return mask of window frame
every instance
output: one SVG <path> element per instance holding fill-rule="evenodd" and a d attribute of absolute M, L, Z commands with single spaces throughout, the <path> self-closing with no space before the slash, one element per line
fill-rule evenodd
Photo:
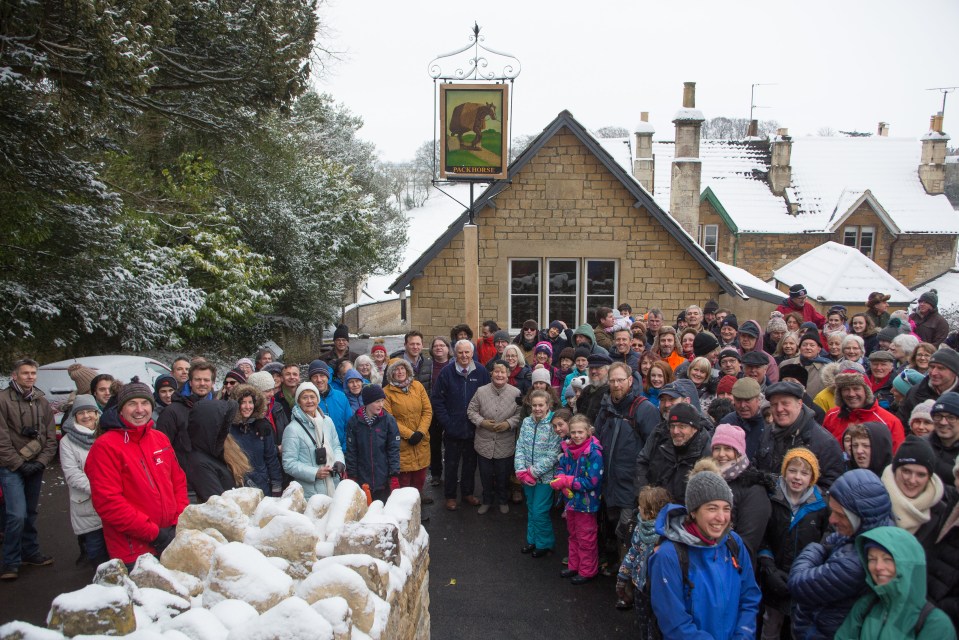
<path fill-rule="evenodd" d="M 719 228 L 719 224 L 702 224 L 698 226 L 698 243 L 709 256 L 714 260 L 718 260 Z M 711 253 L 707 243 L 709 235 L 713 235 L 713 248 Z"/>
<path fill-rule="evenodd" d="M 507 323 L 509 332 L 515 333 L 521 330 L 521 326 L 513 326 L 513 316 L 514 296 L 537 296 L 537 313 L 534 319 L 541 328 L 545 326 L 541 318 L 549 315 L 551 297 L 575 297 L 575 325 L 586 323 L 595 325 L 595 319 L 586 317 L 590 308 L 589 300 L 599 298 L 612 298 L 610 307 L 615 308 L 618 296 L 621 261 L 617 258 L 593 257 L 518 257 L 508 257 Z M 575 295 L 565 294 L 551 294 L 549 288 L 550 266 L 554 262 L 576 262 L 576 291 Z M 534 262 L 538 264 L 538 285 L 536 294 L 514 294 L 512 290 L 513 268 L 515 262 Z M 611 263 L 613 268 L 612 294 L 604 294 L 588 293 L 587 281 L 590 263 Z M 606 300 L 599 306 L 605 306 Z M 555 318 L 549 318 L 550 322 Z"/>
<path fill-rule="evenodd" d="M 873 225 L 847 225 L 843 227 L 842 245 L 854 248 L 867 257 L 872 259 L 875 253 L 877 240 L 877 228 Z M 870 239 L 868 252 L 863 250 L 863 237 L 866 233 Z M 854 239 L 854 244 L 849 244 L 850 239 Z"/>

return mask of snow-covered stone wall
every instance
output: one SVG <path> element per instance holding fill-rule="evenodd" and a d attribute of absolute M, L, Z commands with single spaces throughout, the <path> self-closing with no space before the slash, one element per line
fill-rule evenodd
<path fill-rule="evenodd" d="M 78 591 L 60 595 L 53 601 L 45 629 L 17 621 L 0 627 L 0 640 L 55 640 L 82 635 L 84 640 L 122 635 L 139 640 L 427 640 L 430 636 L 429 595 L 429 538 L 420 523 L 420 499 L 417 489 L 405 488 L 394 491 L 385 505 L 377 500 L 367 507 L 365 494 L 355 482 L 343 480 L 332 498 L 318 494 L 306 502 L 301 487 L 294 481 L 280 498 L 264 497 L 260 489 L 236 489 L 214 497 L 204 504 L 187 506 L 180 518 L 175 539 L 158 560 L 149 554 L 140 557 L 130 573 L 118 559 L 99 566 L 93 583 Z"/>

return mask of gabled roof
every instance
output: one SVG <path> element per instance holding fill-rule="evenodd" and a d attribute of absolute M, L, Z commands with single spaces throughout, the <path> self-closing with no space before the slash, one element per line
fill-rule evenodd
<path fill-rule="evenodd" d="M 740 288 L 725 275 L 717 265 L 693 239 L 613 157 L 606 150 L 568 111 L 564 110 L 549 124 L 509 166 L 507 179 L 495 182 L 488 186 L 474 202 L 474 212 L 480 212 L 485 206 L 494 206 L 494 200 L 552 137 L 565 127 L 581 142 L 630 193 L 636 199 L 635 208 L 644 207 L 679 243 L 728 294 L 747 298 Z M 419 276 L 440 251 L 448 245 L 468 221 L 468 211 L 464 211 L 424 253 L 389 286 L 391 290 L 398 292 L 405 288 L 415 277 Z"/>
<path fill-rule="evenodd" d="M 916 297 L 910 290 L 857 249 L 830 241 L 805 253 L 773 272 L 773 279 L 790 286 L 799 283 L 804 284 L 810 298 L 821 302 L 859 304 L 864 304 L 871 292 L 880 291 L 891 295 L 890 303 L 898 305 L 905 305 Z"/>
<path fill-rule="evenodd" d="M 844 192 L 831 219 L 828 230 L 834 232 L 840 229 L 845 222 L 863 203 L 867 203 L 891 234 L 899 235 L 902 231 L 868 188 L 864 192 L 860 193 L 853 191 Z"/>

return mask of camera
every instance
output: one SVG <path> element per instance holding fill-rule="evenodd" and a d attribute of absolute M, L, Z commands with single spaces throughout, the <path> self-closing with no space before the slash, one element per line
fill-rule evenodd
<path fill-rule="evenodd" d="M 37 427 L 33 426 L 24 426 L 19 433 L 26 438 L 37 438 L 39 435 L 39 431 Z"/>
<path fill-rule="evenodd" d="M 317 447 L 315 450 L 315 458 L 317 466 L 325 466 L 327 463 L 327 452 L 325 448 L 321 448 Z"/>

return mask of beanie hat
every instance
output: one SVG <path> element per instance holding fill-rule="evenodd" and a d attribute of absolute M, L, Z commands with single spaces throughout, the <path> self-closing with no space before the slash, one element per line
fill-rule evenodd
<path fill-rule="evenodd" d="M 718 359 L 720 362 L 726 358 L 732 357 L 741 362 L 742 362 L 742 357 L 738 350 L 734 347 L 730 346 L 721 350 L 720 354 Z"/>
<path fill-rule="evenodd" d="M 801 336 L 800 341 L 800 346 L 804 341 L 810 340 L 814 342 L 821 347 L 819 331 L 811 330 L 806 332 Z"/>
<path fill-rule="evenodd" d="M 719 306 L 716 300 L 710 299 L 705 304 L 703 307 L 703 313 L 711 313 L 715 314 L 718 310 Z"/>
<path fill-rule="evenodd" d="M 313 375 L 320 374 L 325 375 L 329 378 L 331 375 L 329 365 L 325 362 L 316 358 L 309 364 L 307 378 L 311 379 Z"/>
<path fill-rule="evenodd" d="M 893 339 L 900 334 L 898 327 L 892 326 L 887 326 L 878 332 L 878 340 L 884 342 L 892 342 Z"/>
<path fill-rule="evenodd" d="M 725 445 L 732 448 L 742 457 L 746 451 L 746 438 L 744 430 L 738 426 L 730 424 L 721 424 L 717 426 L 712 439 L 711 448 L 720 445 Z"/>
<path fill-rule="evenodd" d="M 731 394 L 734 386 L 737 381 L 737 378 L 731 375 L 725 375 L 718 381 L 716 392 L 718 394 Z"/>
<path fill-rule="evenodd" d="M 586 347 L 581 346 L 575 348 L 574 355 L 574 360 L 580 358 L 580 357 L 589 359 L 590 353 L 590 349 Z"/>
<path fill-rule="evenodd" d="M 941 347 L 930 357 L 930 364 L 938 364 L 948 369 L 959 376 L 959 353 L 951 349 Z"/>
<path fill-rule="evenodd" d="M 786 451 L 780 471 L 780 476 L 785 476 L 787 467 L 792 460 L 799 458 L 808 464 L 812 469 L 811 486 L 817 484 L 820 474 L 820 469 L 817 456 L 809 449 L 802 447 L 797 447 Z"/>
<path fill-rule="evenodd" d="M 938 293 L 936 289 L 930 289 L 919 296 L 919 302 L 925 302 L 934 308 L 938 308 Z"/>
<path fill-rule="evenodd" d="M 571 385 L 566 388 L 564 394 L 564 398 L 568 400 L 575 398 L 576 393 L 576 389 Z"/>
<path fill-rule="evenodd" d="M 89 394 L 82 394 L 76 396 L 70 412 L 70 417 L 75 417 L 78 412 L 85 410 L 94 410 L 100 415 L 101 411 L 96 402 L 95 398 Z"/>
<path fill-rule="evenodd" d="M 959 393 L 950 391 L 942 394 L 936 401 L 931 411 L 932 414 L 939 413 L 947 413 L 953 415 L 959 416 Z"/>
<path fill-rule="evenodd" d="M 279 362 L 272 362 L 265 365 L 261 368 L 261 371 L 265 371 L 271 374 L 281 375 L 283 368 L 283 363 Z"/>
<path fill-rule="evenodd" d="M 564 359 L 575 360 L 575 350 L 571 347 L 565 347 L 560 353 L 559 359 L 561 360 Z"/>
<path fill-rule="evenodd" d="M 770 318 L 766 326 L 766 332 L 769 333 L 779 331 L 784 332 L 788 330 L 788 328 L 784 317 L 781 312 L 775 311 L 771 313 Z"/>
<path fill-rule="evenodd" d="M 914 369 L 903 369 L 892 380 L 892 385 L 894 389 L 903 395 L 905 395 L 925 377 L 925 376 Z"/>
<path fill-rule="evenodd" d="M 738 331 L 739 327 L 737 317 L 733 314 L 728 314 L 723 320 L 720 326 L 723 327 L 730 326 Z"/>
<path fill-rule="evenodd" d="M 163 388 L 171 388 L 175 391 L 179 388 L 179 384 L 173 376 L 165 373 L 154 380 L 154 391 L 158 391 Z M 272 377 L 271 379 L 271 386 L 272 384 Z"/>
<path fill-rule="evenodd" d="M 685 500 L 687 511 L 692 514 L 703 505 L 710 502 L 718 500 L 733 504 L 733 493 L 726 482 L 718 471 L 718 465 L 712 460 L 707 458 L 697 462 L 692 471 L 688 481 L 685 493 Z"/>
<path fill-rule="evenodd" d="M 694 355 L 697 357 L 704 356 L 710 353 L 719 347 L 719 341 L 710 331 L 700 331 L 694 338 L 693 347 Z"/>
<path fill-rule="evenodd" d="M 834 383 L 835 389 L 835 400 L 838 405 L 843 405 L 841 390 L 845 388 L 850 388 L 860 386 L 864 388 L 865 392 L 865 402 L 866 406 L 872 406 L 874 399 L 874 395 L 870 386 L 865 380 L 864 376 L 857 372 L 845 370 L 836 374 Z"/>
<path fill-rule="evenodd" d="M 542 367 L 533 371 L 531 377 L 531 382 L 534 383 L 539 382 L 543 382 L 547 384 L 551 384 L 551 376 L 549 370 L 544 367 Z"/>
<path fill-rule="evenodd" d="M 784 380 L 786 378 L 792 378 L 799 381 L 804 387 L 808 385 L 808 372 L 806 368 L 797 363 L 793 363 L 784 366 L 780 366 L 779 373 L 780 380 Z"/>
<path fill-rule="evenodd" d="M 739 328 L 739 334 L 746 334 L 758 338 L 760 334 L 760 329 L 758 324 L 753 320 L 746 320 Z"/>
<path fill-rule="evenodd" d="M 296 389 L 294 397 L 294 401 L 298 403 L 299 398 L 303 392 L 309 391 L 314 393 L 319 401 L 321 396 L 316 386 L 311 382 L 307 381 L 299 384 Z"/>
<path fill-rule="evenodd" d="M 667 420 L 668 424 L 680 423 L 692 426 L 698 430 L 701 426 L 700 415 L 692 405 L 684 402 L 681 402 L 671 407 Z"/>
<path fill-rule="evenodd" d="M 243 372 L 238 369 L 232 369 L 226 373 L 224 379 L 232 379 L 236 381 L 241 384 L 246 383 L 246 377 Z"/>
<path fill-rule="evenodd" d="M 243 357 L 237 360 L 234 367 L 238 369 L 241 365 L 245 364 L 251 367 L 251 369 L 255 369 L 255 365 L 252 359 Z"/>
<path fill-rule="evenodd" d="M 382 344 L 375 344 L 371 349 L 370 353 L 372 354 L 378 352 L 376 351 L 381 351 L 385 354 L 387 354 L 387 352 L 386 347 Z"/>
<path fill-rule="evenodd" d="M 153 408 L 156 406 L 156 401 L 153 395 L 153 391 L 149 385 L 139 381 L 138 377 L 134 376 L 129 383 L 122 386 L 117 394 L 117 407 L 119 411 L 127 402 L 138 398 L 148 400 Z"/>
<path fill-rule="evenodd" d="M 911 424 L 914 419 L 919 418 L 932 422 L 931 411 L 936 402 L 930 399 L 916 405 L 909 417 L 909 424 Z"/>
<path fill-rule="evenodd" d="M 807 291 L 804 285 L 798 283 L 793 285 L 789 289 L 789 298 L 797 298 L 807 296 Z"/>
<path fill-rule="evenodd" d="M 247 380 L 247 383 L 258 389 L 261 393 L 268 394 L 274 390 L 274 380 L 272 374 L 266 371 L 253 372 Z"/>
<path fill-rule="evenodd" d="M 855 371 L 861 374 L 865 375 L 865 368 L 858 362 L 846 360 L 842 360 L 837 363 L 839 366 L 836 374 L 843 372 Z"/>
<path fill-rule="evenodd" d="M 502 341 L 509 342 L 510 338 L 508 331 L 504 330 L 500 330 L 495 332 L 493 337 L 494 343 Z"/>
<path fill-rule="evenodd" d="M 555 320 L 550 322 L 548 326 L 549 329 L 555 329 L 560 332 L 562 332 L 564 328 L 563 324 L 560 320 Z"/>
<path fill-rule="evenodd" d="M 745 377 L 737 380 L 732 387 L 731 392 L 735 399 L 751 399 L 759 396 L 761 392 L 761 388 L 756 380 L 752 378 Z"/>
<path fill-rule="evenodd" d="M 82 394 L 92 393 L 91 385 L 92 381 L 97 374 L 96 371 L 79 363 L 73 363 L 66 369 L 69 376 L 75 383 L 78 392 Z"/>
<path fill-rule="evenodd" d="M 334 340 L 341 338 L 349 340 L 349 330 L 347 325 L 343 324 L 339 324 L 336 328 L 333 335 Z"/>
<path fill-rule="evenodd" d="M 930 444 L 925 439 L 913 434 L 909 434 L 896 451 L 893 456 L 892 466 L 894 471 L 899 467 L 905 464 L 915 464 L 925 467 L 931 475 L 935 472 L 936 456 Z"/>
<path fill-rule="evenodd" d="M 367 405 L 378 400 L 385 400 L 385 393 L 380 385 L 372 384 L 363 388 L 362 393 L 362 397 L 364 405 Z"/>
<path fill-rule="evenodd" d="M 344 387 L 347 382 L 353 379 L 357 379 L 364 383 L 364 377 L 355 369 L 349 369 L 343 376 Z"/>
<path fill-rule="evenodd" d="M 544 352 L 548 354 L 551 358 L 553 354 L 552 346 L 549 342 L 545 341 L 539 341 L 534 347 L 534 353 Z"/>

